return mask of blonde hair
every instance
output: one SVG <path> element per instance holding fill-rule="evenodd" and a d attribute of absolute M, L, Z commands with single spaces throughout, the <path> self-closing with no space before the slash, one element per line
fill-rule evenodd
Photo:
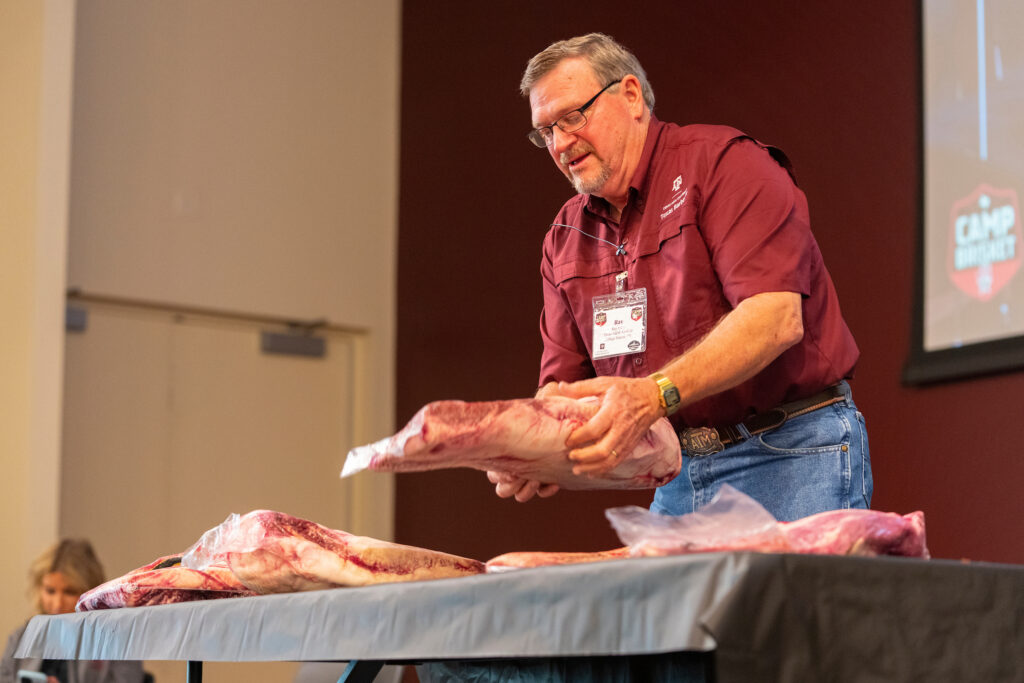
<path fill-rule="evenodd" d="M 89 541 L 81 539 L 63 539 L 41 554 L 32 564 L 29 571 L 30 585 L 30 592 L 36 612 L 42 613 L 42 582 L 45 575 L 55 572 L 61 573 L 68 583 L 83 593 L 103 583 L 105 579 L 104 571 Z"/>
<path fill-rule="evenodd" d="M 649 110 L 653 111 L 655 102 L 654 93 L 644 70 L 635 56 L 628 50 L 608 35 L 601 33 L 591 33 L 553 43 L 529 61 L 520 83 L 520 90 L 523 95 L 528 97 L 531 89 L 537 82 L 560 64 L 564 59 L 584 57 L 601 84 L 608 84 L 632 74 L 639 80 L 645 102 Z"/>

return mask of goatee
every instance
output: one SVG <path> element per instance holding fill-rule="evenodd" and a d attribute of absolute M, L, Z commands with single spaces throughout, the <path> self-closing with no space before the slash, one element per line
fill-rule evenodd
<path fill-rule="evenodd" d="M 593 194 L 600 190 L 611 177 L 611 169 L 602 163 L 598 175 L 588 180 L 571 172 L 570 173 L 569 181 L 578 194 Z"/>

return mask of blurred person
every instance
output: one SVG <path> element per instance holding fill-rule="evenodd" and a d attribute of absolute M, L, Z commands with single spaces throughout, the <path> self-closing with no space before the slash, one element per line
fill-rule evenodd
<path fill-rule="evenodd" d="M 64 539 L 49 548 L 32 563 L 29 572 L 29 594 L 37 614 L 54 615 L 73 613 L 81 594 L 103 583 L 105 578 L 103 569 L 89 541 L 76 539 Z M 27 624 L 15 630 L 9 637 L 0 666 L 0 683 L 19 683 L 18 671 L 37 671 L 47 676 L 48 683 L 141 683 L 145 677 L 140 661 L 108 661 L 17 659 L 13 656 Z"/>

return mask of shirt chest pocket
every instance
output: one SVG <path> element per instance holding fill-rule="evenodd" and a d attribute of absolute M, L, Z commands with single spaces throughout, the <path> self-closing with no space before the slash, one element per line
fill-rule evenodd
<path fill-rule="evenodd" d="M 639 257 L 636 264 L 637 280 L 648 283 L 648 300 L 651 311 L 649 334 L 659 334 L 673 355 L 681 353 L 697 342 L 730 310 L 712 263 L 712 256 L 695 221 L 667 223 L 646 233 L 650 237 L 639 244 Z M 684 213 L 678 217 L 686 221 L 687 217 Z"/>
<path fill-rule="evenodd" d="M 615 277 L 626 269 L 621 259 L 614 256 L 597 260 L 570 260 L 553 264 L 553 274 L 555 282 L 563 298 L 571 311 L 577 326 L 589 350 L 592 342 L 592 299 L 596 296 L 615 292 Z"/>

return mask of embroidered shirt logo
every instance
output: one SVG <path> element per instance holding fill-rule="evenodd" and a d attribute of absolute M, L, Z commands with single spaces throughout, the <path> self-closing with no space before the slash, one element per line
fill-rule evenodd
<path fill-rule="evenodd" d="M 672 181 L 672 193 L 668 201 L 664 205 L 660 214 L 660 219 L 663 220 L 685 204 L 688 188 L 682 188 L 683 180 L 681 174 Z"/>

